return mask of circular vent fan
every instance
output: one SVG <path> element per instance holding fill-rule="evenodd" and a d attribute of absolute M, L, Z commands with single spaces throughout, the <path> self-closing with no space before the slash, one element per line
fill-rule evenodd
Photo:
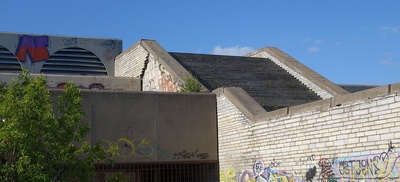
<path fill-rule="evenodd" d="M 45 74 L 52 74 L 85 75 L 94 75 L 96 76 L 107 75 L 106 69 L 104 65 L 98 57 L 91 52 L 81 48 L 66 48 L 56 52 L 49 57 L 45 62 L 42 68 L 41 72 Z"/>
<path fill-rule="evenodd" d="M 0 72 L 20 72 L 22 71 L 21 66 L 18 60 L 14 55 L 12 52 L 11 52 L 6 48 L 0 45 Z"/>

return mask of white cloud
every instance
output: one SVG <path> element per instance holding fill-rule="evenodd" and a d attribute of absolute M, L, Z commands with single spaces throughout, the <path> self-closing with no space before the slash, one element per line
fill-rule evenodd
<path fill-rule="evenodd" d="M 213 48 L 212 54 L 223 55 L 241 56 L 242 56 L 253 51 L 254 51 L 254 49 L 250 47 L 240 47 L 239 45 L 232 47 L 228 47 L 224 48 L 219 45 Z"/>
<path fill-rule="evenodd" d="M 318 39 L 314 41 L 316 44 L 320 44 L 324 43 L 324 40 Z"/>
<path fill-rule="evenodd" d="M 320 49 L 319 48 L 314 46 L 315 47 L 309 47 L 307 50 L 310 52 L 314 53 L 319 51 Z"/>
<path fill-rule="evenodd" d="M 389 58 L 390 59 L 387 59 L 383 61 L 381 61 L 381 64 L 388 66 L 400 66 L 400 63 L 399 62 L 395 62 L 393 61 Z"/>
<path fill-rule="evenodd" d="M 400 31 L 400 26 L 392 26 L 394 27 L 386 26 L 381 26 L 380 29 L 384 31 L 383 32 L 384 34 L 391 33 L 398 33 L 396 32 Z"/>
<path fill-rule="evenodd" d="M 391 52 L 382 52 L 381 55 L 383 56 L 387 56 L 385 57 L 389 56 L 393 56 L 395 54 Z"/>

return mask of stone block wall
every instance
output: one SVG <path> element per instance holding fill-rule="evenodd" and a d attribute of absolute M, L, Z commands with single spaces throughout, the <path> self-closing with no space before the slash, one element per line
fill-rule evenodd
<path fill-rule="evenodd" d="M 179 87 L 191 74 L 185 69 L 167 52 L 154 40 L 141 40 L 119 55 L 116 59 L 115 67 L 116 69 L 116 76 L 121 77 L 136 77 L 142 79 L 142 91 L 147 91 L 177 92 L 181 89 Z"/>
<path fill-rule="evenodd" d="M 134 44 L 133 46 L 116 57 L 115 62 L 115 76 L 118 77 L 135 77 L 139 78 L 145 65 L 145 63 L 149 54 L 142 46 L 138 44 Z"/>
<path fill-rule="evenodd" d="M 221 181 L 235 180 L 240 181 L 253 180 L 282 181 L 399 181 L 400 158 L 400 131 L 400 84 L 394 84 L 343 96 L 339 96 L 312 103 L 286 108 L 256 116 L 252 120 L 248 119 L 222 91 L 217 94 L 220 173 Z"/>
<path fill-rule="evenodd" d="M 171 92 L 175 92 L 179 91 L 179 83 L 177 79 L 173 77 L 172 76 L 169 72 L 165 70 L 163 66 L 160 62 L 156 60 L 152 54 L 150 54 L 148 63 L 144 72 L 143 79 L 143 91 L 156 91 Z"/>

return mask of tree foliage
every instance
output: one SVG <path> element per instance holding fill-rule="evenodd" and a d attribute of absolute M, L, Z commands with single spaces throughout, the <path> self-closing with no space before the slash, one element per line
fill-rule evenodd
<path fill-rule="evenodd" d="M 31 79 L 28 72 L 24 70 L 22 74 L 19 75 L 18 80 L 14 80 L 10 84 L 0 83 L 0 181 L 87 181 L 92 179 L 95 174 L 94 169 L 94 162 L 99 162 L 107 159 L 107 155 L 99 143 L 93 146 L 84 140 L 85 136 L 90 133 L 90 128 L 81 121 L 85 113 L 81 110 L 81 98 L 79 90 L 71 83 L 66 84 L 64 94 L 58 97 L 57 102 L 53 101 L 43 76 Z"/>
<path fill-rule="evenodd" d="M 200 92 L 201 90 L 201 85 L 199 81 L 193 76 L 189 76 L 186 80 L 186 82 L 180 86 L 180 92 Z"/>

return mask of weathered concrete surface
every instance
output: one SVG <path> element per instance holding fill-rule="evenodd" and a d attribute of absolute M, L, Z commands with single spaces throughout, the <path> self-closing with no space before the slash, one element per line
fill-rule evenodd
<path fill-rule="evenodd" d="M 74 83 L 74 85 L 81 89 L 99 89 L 97 88 L 92 88 L 90 87 L 100 84 L 103 88 L 101 89 L 108 90 L 113 90 L 136 91 L 141 91 L 140 79 L 138 78 L 111 77 L 105 76 L 85 76 L 63 75 L 45 74 L 44 77 L 46 81 L 49 88 L 56 88 L 61 86 L 66 83 L 70 82 L 70 81 Z M 19 74 L 15 73 L 8 73 L 0 72 L 0 81 L 9 82 L 13 79 L 17 79 Z M 32 78 L 41 75 L 39 74 L 31 74 Z"/>
<path fill-rule="evenodd" d="M 77 48 L 86 50 L 96 56 L 102 63 L 105 67 L 108 76 L 114 76 L 114 59 L 122 50 L 122 40 L 118 39 L 113 39 L 91 38 L 85 37 L 61 36 L 41 34 L 5 33 L 0 33 L 0 47 L 4 48 L 16 56 L 14 60 L 19 63 L 22 68 L 26 69 L 32 73 L 43 73 L 42 69 L 47 59 L 52 57 L 56 52 L 66 48 Z"/>
<path fill-rule="evenodd" d="M 158 94 L 158 133 L 159 143 L 158 147 L 164 151 L 159 151 L 158 160 L 163 162 L 170 161 L 171 159 L 168 151 L 172 152 L 174 160 L 178 161 L 197 160 L 214 160 L 218 159 L 218 153 L 216 152 L 217 142 L 217 128 L 216 120 L 217 116 L 215 94 L 174 94 Z M 185 152 L 194 154 L 194 156 L 187 158 L 177 154 Z"/>
<path fill-rule="evenodd" d="M 395 83 L 397 84 L 391 84 L 390 87 L 390 93 L 399 93 L 400 91 L 400 83 Z"/>
<path fill-rule="evenodd" d="M 81 90 L 83 101 L 83 109 L 85 112 L 84 122 L 88 124 L 92 128 L 92 132 L 88 138 L 92 143 L 100 141 L 106 150 L 111 146 L 118 146 L 118 153 L 115 162 L 120 163 L 155 162 L 209 161 L 218 161 L 217 144 L 217 130 L 216 99 L 215 94 L 190 94 L 146 92 L 103 91 Z M 55 94 L 60 95 L 62 90 L 58 89 L 51 92 Z"/>
<path fill-rule="evenodd" d="M 333 105 L 335 106 L 339 106 L 345 103 L 352 102 L 365 99 L 369 99 L 380 96 L 385 95 L 389 93 L 389 86 L 387 85 L 385 86 L 377 87 L 370 89 L 362 91 L 357 92 L 350 94 L 345 95 L 336 97 L 333 98 Z"/>

